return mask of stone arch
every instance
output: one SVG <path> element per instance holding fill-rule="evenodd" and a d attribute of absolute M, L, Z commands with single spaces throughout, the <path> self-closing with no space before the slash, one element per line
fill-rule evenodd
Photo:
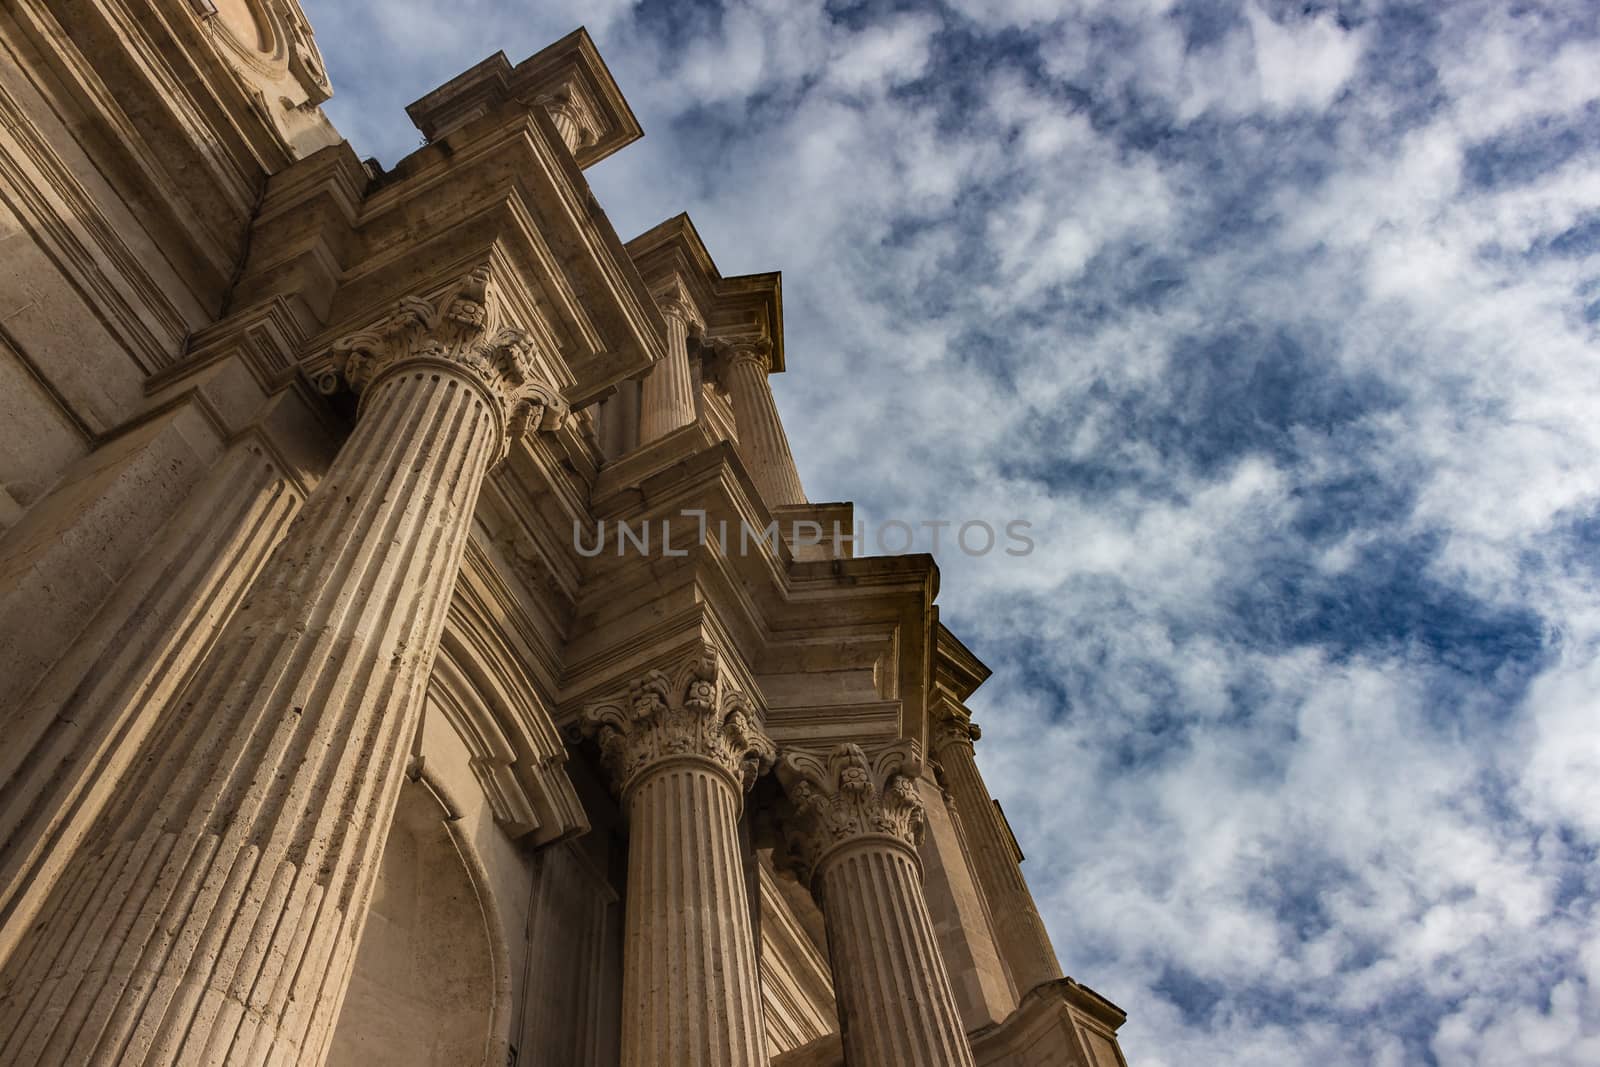
<path fill-rule="evenodd" d="M 459 814 L 445 796 L 423 778 L 406 778 L 383 853 L 369 911 L 339 1019 L 330 1046 L 327 1067 L 432 1067 L 437 1064 L 498 1067 L 506 1061 L 505 1035 L 510 1015 L 509 966 L 484 868 L 455 824 Z"/>

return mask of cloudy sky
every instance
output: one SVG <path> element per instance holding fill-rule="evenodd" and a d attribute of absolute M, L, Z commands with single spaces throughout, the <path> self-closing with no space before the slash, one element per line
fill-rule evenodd
<path fill-rule="evenodd" d="M 516 61 L 585 22 L 643 123 L 647 137 L 589 172 L 623 238 L 688 209 L 724 273 L 784 271 L 790 372 L 775 383 L 809 496 L 853 500 L 867 518 L 1030 520 L 1038 549 L 1025 559 L 942 551 L 944 617 L 996 670 L 974 705 L 986 732 L 979 758 L 1031 858 L 1025 866 L 1068 970 L 1130 1011 L 1123 1044 L 1133 1066 L 1600 1063 L 1600 599 L 1600 22 L 1591 3 L 1170 3 L 1159 0 L 953 0 L 948 4 L 792 1 L 632 5 L 621 0 L 305 0 L 337 86 L 328 111 L 360 152 L 392 163 L 418 143 L 402 106 L 498 48 Z"/>

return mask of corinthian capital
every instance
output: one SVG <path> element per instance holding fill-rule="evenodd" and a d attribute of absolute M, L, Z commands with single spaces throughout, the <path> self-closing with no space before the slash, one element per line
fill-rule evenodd
<path fill-rule="evenodd" d="M 500 320 L 490 305 L 488 268 L 480 266 L 435 299 L 407 295 L 377 324 L 341 339 L 333 344 L 335 367 L 354 391 L 364 392 L 387 375 L 406 367 L 431 365 L 452 371 L 476 384 L 500 414 L 504 447 L 528 431 L 559 428 L 567 413 L 565 402 L 537 365 L 533 336 Z M 322 383 L 326 392 L 337 386 L 336 378 Z"/>
<path fill-rule="evenodd" d="M 783 825 L 790 861 L 797 865 L 804 881 L 816 872 L 830 852 L 853 841 L 875 838 L 914 849 L 922 837 L 924 809 L 913 782 L 922 765 L 915 742 L 902 742 L 869 755 L 856 743 L 839 744 L 825 757 L 799 750 L 786 750 L 777 764 L 777 774 L 790 802 L 790 812 Z"/>
<path fill-rule="evenodd" d="M 764 338 L 706 338 L 699 343 L 699 353 L 705 377 L 726 393 L 731 387 L 730 371 L 738 364 L 749 364 L 760 368 L 762 374 L 769 373 L 772 365 L 771 358 L 772 344 Z"/>
<path fill-rule="evenodd" d="M 597 739 L 603 762 L 619 795 L 625 797 L 633 785 L 662 764 L 681 759 L 697 759 L 713 763 L 743 791 L 749 790 L 758 775 L 771 768 L 775 751 L 748 699 L 721 680 L 716 657 L 704 655 L 671 674 L 654 669 L 630 686 L 626 700 L 591 705 L 582 713 L 582 730 Z"/>
<path fill-rule="evenodd" d="M 949 745 L 964 745 L 970 749 L 981 736 L 981 728 L 971 720 L 970 715 L 963 710 L 952 710 L 936 712 L 931 731 L 933 751 L 937 753 L 943 752 Z"/>

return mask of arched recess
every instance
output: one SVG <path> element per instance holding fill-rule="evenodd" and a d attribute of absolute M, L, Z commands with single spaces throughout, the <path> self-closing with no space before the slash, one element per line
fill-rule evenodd
<path fill-rule="evenodd" d="M 510 1008 L 507 955 L 482 868 L 453 826 L 457 814 L 423 779 L 405 780 L 383 854 L 364 930 L 327 1062 L 328 1067 L 436 1067 L 501 1067 L 507 1056 L 503 1036 L 509 1026 Z"/>

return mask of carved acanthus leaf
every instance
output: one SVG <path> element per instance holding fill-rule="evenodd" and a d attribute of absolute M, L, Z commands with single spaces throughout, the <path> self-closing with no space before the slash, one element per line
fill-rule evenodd
<path fill-rule="evenodd" d="M 559 429 L 567 416 L 567 407 L 555 387 L 543 379 L 534 360 L 534 341 L 529 333 L 499 321 L 490 301 L 488 269 L 480 266 L 435 300 L 412 295 L 401 298 L 389 314 L 371 327 L 338 340 L 333 346 L 335 364 L 351 388 L 360 393 L 389 371 L 416 363 L 444 364 L 468 372 L 496 402 L 506 430 L 506 444 L 531 431 Z M 327 390 L 337 383 L 324 383 Z"/>
<path fill-rule="evenodd" d="M 808 881 L 828 853 L 844 843 L 867 836 L 892 839 L 914 849 L 920 841 L 924 823 L 924 808 L 914 783 L 921 769 L 920 753 L 914 742 L 904 741 L 880 750 L 870 757 L 858 744 L 840 744 L 824 757 L 800 750 L 786 750 L 777 763 L 777 774 L 790 803 L 782 823 L 788 862 L 794 866 L 803 881 Z"/>
<path fill-rule="evenodd" d="M 677 757 L 698 757 L 716 763 L 746 790 L 773 764 L 774 746 L 762 729 L 751 701 L 722 680 L 716 656 L 706 655 L 688 663 L 673 675 L 654 669 L 630 686 L 627 700 L 597 704 L 583 711 L 582 731 L 598 740 L 602 760 L 619 795 L 626 795 L 632 785 L 659 762 Z"/>

